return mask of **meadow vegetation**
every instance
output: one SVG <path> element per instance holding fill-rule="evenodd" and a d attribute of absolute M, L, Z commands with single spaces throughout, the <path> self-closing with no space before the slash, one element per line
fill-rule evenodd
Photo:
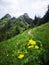
<path fill-rule="evenodd" d="M 2 42 L 0 42 L 0 65 L 46 65 L 49 60 L 49 22 L 47 23 L 46 23 L 40 26 L 38 26 L 34 28 L 33 28 L 31 32 L 33 33 L 29 35 L 28 32 L 30 29 L 29 29 L 22 33 L 12 38 Z"/>

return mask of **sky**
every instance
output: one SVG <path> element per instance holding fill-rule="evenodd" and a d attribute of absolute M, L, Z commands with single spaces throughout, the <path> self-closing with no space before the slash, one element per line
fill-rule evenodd
<path fill-rule="evenodd" d="M 0 0 L 0 18 L 2 18 L 5 14 L 9 13 L 12 17 L 17 17 L 15 18 L 20 17 L 18 16 L 25 14 L 23 13 L 28 13 L 28 14 L 32 19 L 36 16 L 34 15 L 38 16 L 43 17 L 47 10 L 47 8 L 49 4 L 49 0 Z"/>

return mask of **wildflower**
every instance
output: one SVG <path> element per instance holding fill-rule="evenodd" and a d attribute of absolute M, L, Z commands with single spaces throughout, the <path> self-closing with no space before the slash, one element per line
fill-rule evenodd
<path fill-rule="evenodd" d="M 18 57 L 19 59 L 23 59 L 24 58 L 24 54 L 20 54 Z"/>
<path fill-rule="evenodd" d="M 36 41 L 35 41 L 31 39 L 30 41 L 29 39 L 29 44 L 34 45 L 36 45 Z"/>
<path fill-rule="evenodd" d="M 30 45 L 32 46 L 28 46 L 28 48 L 33 48 L 35 46 Z"/>
<path fill-rule="evenodd" d="M 7 55 L 8 57 L 8 54 Z"/>
<path fill-rule="evenodd" d="M 38 47 L 36 44 L 35 49 L 39 49 L 39 45 Z"/>

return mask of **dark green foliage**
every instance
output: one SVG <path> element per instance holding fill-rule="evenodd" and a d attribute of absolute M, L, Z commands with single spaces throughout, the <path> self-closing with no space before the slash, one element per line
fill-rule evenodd
<path fill-rule="evenodd" d="M 42 18 L 35 16 L 35 18 L 33 22 L 35 23 L 33 24 L 37 26 L 40 22 L 40 19 Z"/>

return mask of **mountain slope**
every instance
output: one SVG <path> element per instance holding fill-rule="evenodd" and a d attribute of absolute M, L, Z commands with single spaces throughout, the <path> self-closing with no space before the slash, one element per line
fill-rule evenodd
<path fill-rule="evenodd" d="M 31 29 L 29 29 L 23 33 L 16 36 L 6 41 L 0 43 L 0 65 L 20 65 L 18 64 L 23 65 L 46 65 L 47 61 L 48 63 L 49 57 L 49 22 L 45 24 L 34 28 L 32 30 L 32 34 L 30 35 L 29 36 L 28 31 Z M 30 47 L 28 50 L 27 45 L 30 39 L 35 40 L 37 44 L 39 47 L 39 49 L 33 49 L 32 46 L 30 50 Z M 23 59 L 20 59 L 18 58 L 19 54 L 24 54 L 25 55 Z M 36 46 L 36 48 L 37 48 L 37 47 Z"/>

